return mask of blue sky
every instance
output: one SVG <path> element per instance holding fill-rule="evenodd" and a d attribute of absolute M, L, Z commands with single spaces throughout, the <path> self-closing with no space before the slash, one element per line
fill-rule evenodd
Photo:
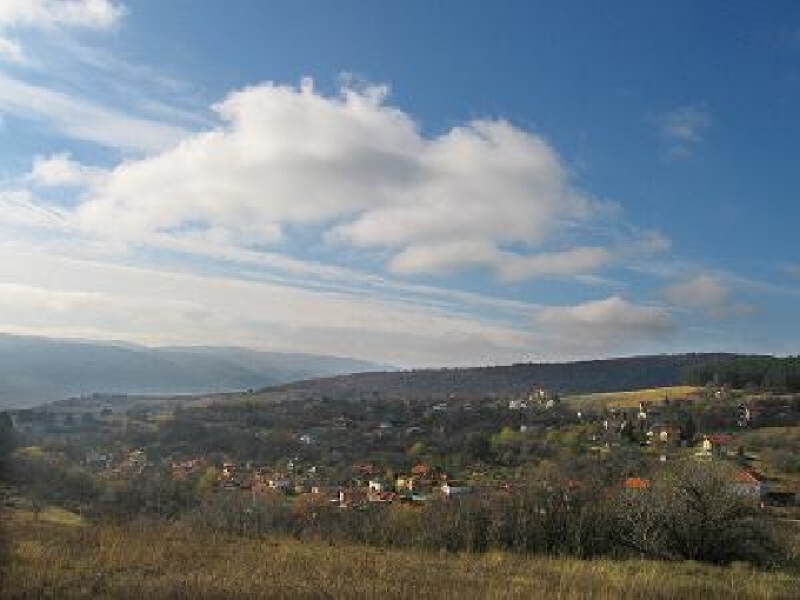
<path fill-rule="evenodd" d="M 355 356 L 403 366 L 465 365 L 599 357 L 637 353 L 721 350 L 794 354 L 799 352 L 800 246 L 795 242 L 800 172 L 800 9 L 795 2 L 608 2 L 593 7 L 584 2 L 309 2 L 105 0 L 4 0 L 0 5 L 0 331 L 169 345 L 218 344 Z"/>

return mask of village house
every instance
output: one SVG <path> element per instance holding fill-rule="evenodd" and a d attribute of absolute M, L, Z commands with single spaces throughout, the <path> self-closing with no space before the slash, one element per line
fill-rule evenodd
<path fill-rule="evenodd" d="M 712 434 L 708 435 L 704 435 L 699 450 L 695 452 L 695 457 L 708 459 L 715 458 L 724 458 L 731 455 L 735 440 L 732 435 L 724 434 Z"/>
<path fill-rule="evenodd" d="M 388 491 L 389 485 L 385 480 L 381 479 L 371 479 L 368 483 L 368 488 L 369 492 L 373 492 L 380 493 Z"/>
<path fill-rule="evenodd" d="M 274 474 L 266 480 L 267 487 L 272 490 L 283 492 L 287 492 L 292 487 L 292 483 L 291 479 L 284 474 Z"/>
<path fill-rule="evenodd" d="M 509 410 L 520 410 L 527 409 L 528 405 L 526 401 L 517 399 L 513 399 L 509 401 L 508 406 Z"/>
<path fill-rule="evenodd" d="M 428 476 L 430 472 L 430 468 L 427 464 L 423 463 L 418 463 L 413 466 L 411 471 L 412 477 L 419 478 L 423 478 Z"/>
<path fill-rule="evenodd" d="M 626 490 L 637 491 L 643 491 L 649 489 L 651 485 L 651 481 L 647 479 L 638 477 L 629 477 L 624 480 L 623 486 Z"/>
<path fill-rule="evenodd" d="M 271 473 L 259 468 L 246 481 L 241 487 L 251 488 L 254 494 L 287 493 L 295 488 L 294 482 L 286 475 L 282 473 Z M 307 491 L 304 486 L 303 493 Z"/>
<path fill-rule="evenodd" d="M 450 498 L 472 494 L 475 491 L 473 487 L 465 484 L 454 482 L 445 482 L 439 489 L 446 498 Z"/>
<path fill-rule="evenodd" d="M 403 475 L 399 475 L 395 481 L 395 489 L 398 491 L 413 491 L 414 489 L 415 479 L 411 476 Z"/>
<path fill-rule="evenodd" d="M 342 508 L 350 508 L 362 505 L 366 500 L 366 494 L 362 488 L 344 488 L 339 491 L 339 506 Z"/>
<path fill-rule="evenodd" d="M 734 477 L 734 488 L 736 492 L 742 495 L 759 499 L 766 494 L 767 490 L 766 484 L 760 480 L 752 473 L 747 471 L 741 470 L 736 473 Z"/>
<path fill-rule="evenodd" d="M 544 388 L 534 388 L 528 398 L 528 405 L 533 406 L 538 405 L 546 409 L 552 409 L 559 405 L 560 405 L 560 396 L 556 393 Z"/>
<path fill-rule="evenodd" d="M 679 427 L 668 423 L 657 423 L 651 426 L 647 434 L 650 442 L 654 444 L 656 443 L 664 445 L 679 445 L 681 438 L 681 431 Z"/>
<path fill-rule="evenodd" d="M 229 461 L 225 461 L 222 466 L 220 473 L 220 479 L 227 480 L 233 479 L 238 472 L 238 468 L 236 464 Z"/>
<path fill-rule="evenodd" d="M 367 494 L 367 501 L 371 503 L 392 503 L 397 497 L 397 493 L 390 491 L 376 491 L 370 490 Z"/>

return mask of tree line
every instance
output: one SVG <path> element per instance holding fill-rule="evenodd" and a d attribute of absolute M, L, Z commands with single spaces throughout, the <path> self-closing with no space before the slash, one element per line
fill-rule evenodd
<path fill-rule="evenodd" d="M 700 386 L 709 384 L 724 385 L 737 389 L 754 388 L 776 392 L 800 392 L 800 356 L 780 357 L 739 357 L 704 364 L 694 365 L 686 370 L 685 379 L 686 383 Z"/>

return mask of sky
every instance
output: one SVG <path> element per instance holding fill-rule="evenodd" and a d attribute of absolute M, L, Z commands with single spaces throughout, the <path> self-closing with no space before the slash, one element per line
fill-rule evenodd
<path fill-rule="evenodd" d="M 218 345 L 355 357 L 403 367 L 462 366 L 582 359 L 650 353 L 719 351 L 800 354 L 800 245 L 795 237 L 800 221 L 800 4 L 792 0 L 765 3 L 706 0 L 580 2 L 417 0 L 397 3 L 253 0 L 0 0 L 0 332 L 163 345 Z"/>

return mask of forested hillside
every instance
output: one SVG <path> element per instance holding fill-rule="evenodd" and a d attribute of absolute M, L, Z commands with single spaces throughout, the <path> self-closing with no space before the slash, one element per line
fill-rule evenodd
<path fill-rule="evenodd" d="M 783 358 L 769 357 L 738 357 L 732 360 L 717 362 L 713 361 L 708 363 L 695 366 L 688 371 L 686 382 L 695 385 L 702 385 L 709 381 L 739 389 L 750 387 L 778 392 L 795 392 L 800 391 L 800 357 L 787 357 Z"/>
<path fill-rule="evenodd" d="M 287 395 L 326 395 L 332 397 L 368 398 L 372 396 L 412 398 L 444 398 L 453 395 L 469 398 L 487 396 L 505 396 L 529 393 L 533 387 L 542 387 L 561 394 L 619 391 L 677 385 L 686 379 L 688 371 L 711 365 L 722 365 L 738 356 L 720 353 L 646 356 L 562 363 L 522 364 L 474 368 L 436 369 L 395 372 L 361 373 L 301 382 L 262 390 L 263 394 L 279 397 Z"/>

